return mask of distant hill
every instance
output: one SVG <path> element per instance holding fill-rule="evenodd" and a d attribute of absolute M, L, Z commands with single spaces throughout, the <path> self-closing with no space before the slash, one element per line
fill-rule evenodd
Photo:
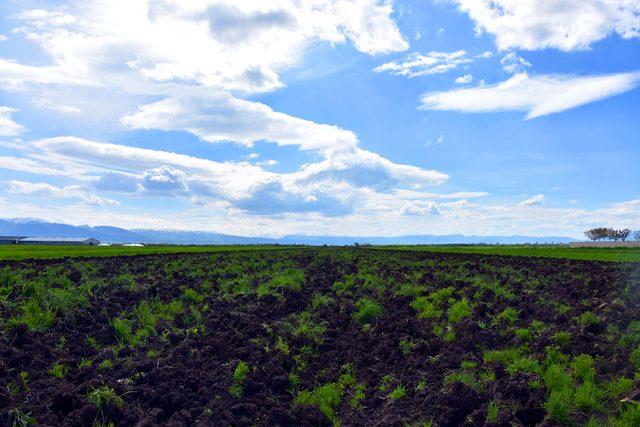
<path fill-rule="evenodd" d="M 116 227 L 102 226 L 95 227 L 87 226 L 77 226 L 59 223 L 54 223 L 32 218 L 16 218 L 12 219 L 0 219 L 0 235 L 9 236 L 60 237 L 70 237 L 85 238 L 92 237 L 105 242 L 117 242 L 128 243 L 145 241 L 144 237 L 130 231 Z"/>
<path fill-rule="evenodd" d="M 277 239 L 254 237 L 235 236 L 211 232 L 197 231 L 163 230 L 141 229 L 135 229 L 131 231 L 145 237 L 144 242 L 160 243 L 183 244 L 270 244 L 279 243 Z"/>
<path fill-rule="evenodd" d="M 445 235 L 411 235 L 388 237 L 320 236 L 298 235 L 289 235 L 279 238 L 250 237 L 229 235 L 211 232 L 199 231 L 137 229 L 129 230 L 108 226 L 77 226 L 28 218 L 14 218 L 12 219 L 0 219 L 0 236 L 75 237 L 93 237 L 103 242 L 114 243 L 138 243 L 197 244 L 294 244 L 317 245 L 351 245 L 355 243 L 379 245 L 403 244 L 407 245 L 422 244 L 474 244 L 478 243 L 495 244 L 550 243 L 568 243 L 578 241 L 569 237 L 549 236 L 542 237 L 522 236 L 467 236 L 459 234 Z"/>

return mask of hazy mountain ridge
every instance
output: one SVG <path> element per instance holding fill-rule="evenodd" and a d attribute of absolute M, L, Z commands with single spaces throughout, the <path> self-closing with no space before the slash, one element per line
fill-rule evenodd
<path fill-rule="evenodd" d="M 135 229 L 130 230 L 109 226 L 77 226 L 66 224 L 49 222 L 31 218 L 12 218 L 10 219 L 0 219 L 0 235 L 11 236 L 70 237 L 93 237 L 103 242 L 116 243 L 131 243 L 138 242 L 180 244 L 285 244 L 330 245 L 350 245 L 354 243 L 378 245 L 403 244 L 462 244 L 485 243 L 489 244 L 532 243 L 570 243 L 578 240 L 569 237 L 553 236 L 534 237 L 530 236 L 466 236 L 461 234 L 441 235 L 410 235 L 387 237 L 365 236 L 328 236 L 288 235 L 278 238 L 252 237 L 228 235 L 214 232 L 198 231 Z"/>

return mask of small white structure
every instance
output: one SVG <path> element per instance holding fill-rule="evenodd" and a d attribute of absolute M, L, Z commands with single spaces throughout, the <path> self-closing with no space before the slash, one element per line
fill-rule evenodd
<path fill-rule="evenodd" d="M 0 244 L 16 244 L 21 240 L 25 238 L 24 236 L 0 236 Z"/>
<path fill-rule="evenodd" d="M 69 245 L 92 246 L 96 246 L 100 244 L 99 240 L 92 238 L 74 238 L 52 237 L 28 237 L 18 240 L 17 244 L 40 245 Z"/>

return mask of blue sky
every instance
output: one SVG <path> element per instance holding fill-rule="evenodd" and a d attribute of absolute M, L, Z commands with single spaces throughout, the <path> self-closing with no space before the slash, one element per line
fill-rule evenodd
<path fill-rule="evenodd" d="M 640 89 L 640 2 L 605 0 L 540 0 L 529 2 L 470 0 L 431 1 L 325 0 L 256 2 L 221 0 L 58 1 L 14 0 L 0 3 L 0 217 L 34 217 L 77 224 L 208 230 L 234 234 L 276 236 L 291 233 L 349 235 L 440 234 L 557 235 L 579 236 L 590 226 L 640 227 Z"/>

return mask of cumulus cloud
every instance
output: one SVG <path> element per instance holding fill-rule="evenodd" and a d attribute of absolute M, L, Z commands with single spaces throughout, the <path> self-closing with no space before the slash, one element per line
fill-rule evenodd
<path fill-rule="evenodd" d="M 286 212 L 290 213 L 317 212 L 327 216 L 339 216 L 348 214 L 353 211 L 353 206 L 350 200 L 343 200 L 332 194 L 321 191 L 310 194 L 303 194 L 286 189 L 280 181 L 275 180 L 258 184 L 248 197 L 244 197 L 234 201 L 234 206 L 252 214 L 261 215 L 278 215 Z"/>
<path fill-rule="evenodd" d="M 530 198 L 523 201 L 519 203 L 519 206 L 536 206 L 543 205 L 546 199 L 546 197 L 542 194 L 536 194 Z"/>
<path fill-rule="evenodd" d="M 12 114 L 17 111 L 16 109 L 4 106 L 0 106 L 0 136 L 9 137 L 15 136 L 19 136 L 26 129 L 21 125 L 15 122 L 12 117 Z"/>
<path fill-rule="evenodd" d="M 381 73 L 387 72 L 394 75 L 404 76 L 410 78 L 427 75 L 445 73 L 458 67 L 458 66 L 472 62 L 472 60 L 466 57 L 466 53 L 463 49 L 451 53 L 432 51 L 425 55 L 415 52 L 408 55 L 401 61 L 393 61 L 385 63 L 375 68 L 374 72 Z"/>
<path fill-rule="evenodd" d="M 76 198 L 81 200 L 84 204 L 91 205 L 119 205 L 118 201 L 103 198 L 87 191 L 83 187 L 78 185 L 74 185 L 63 187 L 59 187 L 46 183 L 36 183 L 14 180 L 12 180 L 4 183 L 5 190 L 9 193 L 23 195 L 51 198 Z"/>
<path fill-rule="evenodd" d="M 164 194 L 176 192 L 188 192 L 189 188 L 187 181 L 187 176 L 184 171 L 168 166 L 161 166 L 156 168 L 150 169 L 144 172 L 141 179 L 145 189 L 152 192 L 159 192 Z"/>
<path fill-rule="evenodd" d="M 400 209 L 400 213 L 403 215 L 440 215 L 441 213 L 436 202 L 415 202 L 413 203 L 407 203 L 403 205 Z"/>
<path fill-rule="evenodd" d="M 427 170 L 413 166 L 394 163 L 375 153 L 357 148 L 334 153 L 323 161 L 304 165 L 298 172 L 293 175 L 298 182 L 313 182 L 330 180 L 347 182 L 357 187 L 366 187 L 375 189 L 379 191 L 388 192 L 401 185 L 423 186 L 443 183 L 449 178 L 447 174 L 433 170 Z"/>
<path fill-rule="evenodd" d="M 467 84 L 472 82 L 473 81 L 473 77 L 472 74 L 466 74 L 464 75 L 459 77 L 455 79 L 455 82 L 458 84 Z"/>
<path fill-rule="evenodd" d="M 57 137 L 22 144 L 37 166 L 51 168 L 63 165 L 83 179 L 92 182 L 95 190 L 129 194 L 208 199 L 225 202 L 230 207 L 265 215 L 281 212 L 318 212 L 324 215 L 342 215 L 351 211 L 359 194 L 366 190 L 391 194 L 404 186 L 419 187 L 444 182 L 449 176 L 440 172 L 394 163 L 374 153 L 357 148 L 332 151 L 321 161 L 304 165 L 298 171 L 287 173 L 275 173 L 264 169 L 262 165 L 245 162 L 219 162 L 175 153 L 86 140 L 72 137 Z"/>
<path fill-rule="evenodd" d="M 546 0 L 524 1 L 500 0 L 451 0 L 457 3 L 460 10 L 468 14 L 475 22 L 477 32 L 486 32 L 494 36 L 498 49 L 505 50 L 518 48 L 529 50 L 554 48 L 564 51 L 589 48 L 591 44 L 615 33 L 624 38 L 635 38 L 640 36 L 640 3 L 635 0 Z"/>
<path fill-rule="evenodd" d="M 423 109 L 467 112 L 471 113 L 503 111 L 527 111 L 526 119 L 530 119 L 563 111 L 623 93 L 636 88 L 640 82 L 640 72 L 607 75 L 587 76 L 559 75 L 529 75 L 525 73 L 516 74 L 507 80 L 495 85 L 479 86 L 425 94 L 421 100 Z"/>

